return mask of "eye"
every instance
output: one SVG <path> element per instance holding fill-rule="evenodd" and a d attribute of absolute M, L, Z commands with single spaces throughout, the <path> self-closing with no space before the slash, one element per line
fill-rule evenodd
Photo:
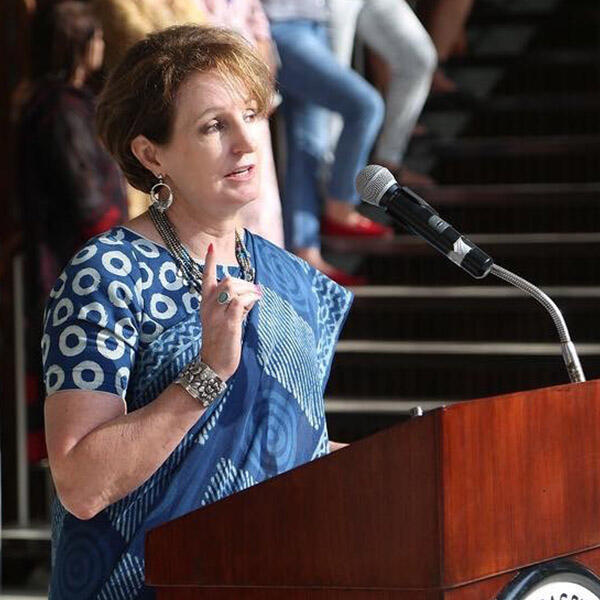
<path fill-rule="evenodd" d="M 250 122 L 254 121 L 257 117 L 257 112 L 253 109 L 249 109 L 244 113 L 244 117 L 245 121 Z"/>
<path fill-rule="evenodd" d="M 216 120 L 212 120 L 214 121 L 211 121 L 203 128 L 203 132 L 208 134 L 213 133 L 215 133 L 221 131 L 224 127 L 224 125 L 222 121 Z"/>

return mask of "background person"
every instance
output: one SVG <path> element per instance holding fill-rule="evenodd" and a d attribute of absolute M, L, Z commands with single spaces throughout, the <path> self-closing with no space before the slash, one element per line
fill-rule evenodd
<path fill-rule="evenodd" d="M 285 123 L 287 153 L 283 199 L 284 226 L 287 248 L 343 285 L 364 283 L 363 279 L 336 269 L 324 260 L 321 253 L 321 234 L 352 236 L 392 236 L 392 230 L 360 215 L 355 208 L 359 200 L 354 187 L 355 176 L 366 163 L 383 118 L 384 103 L 374 88 L 355 72 L 341 65 L 331 50 L 328 35 L 329 12 L 326 3 L 319 0 L 263 0 L 263 5 L 271 23 L 271 31 L 281 58 L 281 68 L 277 75 L 283 100 L 281 107 Z M 324 195 L 323 211 L 321 205 L 321 182 L 322 168 L 329 141 L 328 111 L 340 112 L 344 125 L 334 153 L 334 158 Z M 323 226 L 321 231 L 321 212 L 323 212 Z"/>
<path fill-rule="evenodd" d="M 25 271 L 27 332 L 27 389 L 30 418 L 29 459 L 36 462 L 46 455 L 43 434 L 41 375 L 41 357 L 39 347 L 44 302 L 58 275 L 78 248 L 90 237 L 127 220 L 127 210 L 123 179 L 117 165 L 101 146 L 97 138 L 94 119 L 95 97 L 87 82 L 102 67 L 104 47 L 103 32 L 87 3 L 70 1 L 39 8 L 34 21 L 33 81 L 28 86 L 28 96 L 20 110 L 18 137 L 18 193 L 23 221 L 27 223 L 27 234 L 24 238 L 26 261 Z"/>
<path fill-rule="evenodd" d="M 474 0 L 418 0 L 417 11 L 437 50 L 439 66 L 434 73 L 432 84 L 432 91 L 439 94 L 460 92 L 455 82 L 444 73 L 443 66 L 455 50 L 466 53 L 466 35 L 465 24 L 473 8 Z"/>
<path fill-rule="evenodd" d="M 386 62 L 389 72 L 385 96 L 386 117 L 373 153 L 372 162 L 384 166 L 394 173 L 397 180 L 406 185 L 432 185 L 433 181 L 429 176 L 408 169 L 403 163 L 408 144 L 429 93 L 433 74 L 437 63 L 436 49 L 423 25 L 405 0 L 365 0 L 357 4 L 355 0 L 329 0 L 332 11 L 332 38 L 337 58 L 346 66 L 350 65 L 354 43 L 354 28 L 362 41 Z M 353 6 L 356 16 L 354 20 L 348 10 L 349 3 Z"/>

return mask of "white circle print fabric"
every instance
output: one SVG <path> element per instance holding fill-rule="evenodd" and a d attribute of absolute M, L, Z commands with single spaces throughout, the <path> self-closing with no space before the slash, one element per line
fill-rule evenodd
<path fill-rule="evenodd" d="M 47 395 L 66 389 L 76 389 L 108 392 L 126 399 L 130 379 L 134 374 L 134 360 L 181 321 L 196 317 L 200 323 L 198 294 L 183 283 L 173 258 L 166 248 L 124 227 L 117 227 L 92 239 L 77 252 L 58 279 L 49 297 L 46 309 L 47 315 L 42 340 L 45 385 Z M 217 266 L 217 278 L 227 275 L 240 276 L 239 268 Z"/>

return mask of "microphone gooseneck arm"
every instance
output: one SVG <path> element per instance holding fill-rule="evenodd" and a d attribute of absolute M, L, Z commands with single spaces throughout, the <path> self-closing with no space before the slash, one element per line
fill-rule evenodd
<path fill-rule="evenodd" d="M 490 273 L 527 293 L 540 303 L 549 313 L 555 325 L 558 332 L 562 354 L 568 373 L 571 382 L 576 383 L 586 381 L 575 347 L 571 339 L 566 323 L 562 314 L 552 299 L 540 289 L 526 280 L 506 269 L 494 263 L 491 268 Z"/>

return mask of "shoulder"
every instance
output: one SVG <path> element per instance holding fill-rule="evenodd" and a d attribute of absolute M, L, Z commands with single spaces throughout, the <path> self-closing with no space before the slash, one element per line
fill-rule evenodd
<path fill-rule="evenodd" d="M 130 296 L 129 290 L 135 289 L 135 280 L 139 278 L 139 269 L 131 244 L 126 242 L 123 231 L 117 227 L 92 238 L 77 251 L 62 271 L 50 292 L 46 310 L 48 315 L 54 304 L 58 306 L 66 303 L 70 305 L 89 303 L 91 301 L 103 303 L 102 298 L 112 296 L 118 293 L 124 296 Z"/>
<path fill-rule="evenodd" d="M 56 83 L 49 83 L 46 87 L 44 94 L 44 107 L 48 112 L 48 116 L 61 123 L 84 122 L 92 127 L 94 112 L 94 99 L 92 93 L 86 88 L 79 89 L 66 84 Z"/>
<path fill-rule="evenodd" d="M 139 2 L 128 0 L 93 0 L 92 3 L 95 12 L 99 17 L 103 23 L 103 27 L 109 27 L 112 25 L 122 24 L 125 19 L 138 18 L 142 11 L 142 7 Z"/>
<path fill-rule="evenodd" d="M 72 88 L 63 84 L 48 80 L 44 80 L 34 85 L 30 92 L 30 96 L 21 109 L 20 120 L 30 126 L 32 121 L 46 125 L 54 123 L 58 120 L 63 119 L 78 101 L 77 97 L 72 95 Z"/>
<path fill-rule="evenodd" d="M 90 267 L 99 268 L 104 275 L 126 276 L 131 274 L 137 259 L 137 250 L 140 238 L 132 235 L 125 229 L 121 227 L 115 227 L 92 238 L 81 247 L 67 264 L 65 271 L 77 271 Z M 158 248 L 153 244 L 149 246 L 142 245 L 142 249 L 149 253 L 159 254 Z"/>
<path fill-rule="evenodd" d="M 112 256 L 116 253 L 120 253 L 137 262 L 142 259 L 159 259 L 167 255 L 166 251 L 162 246 L 124 226 L 119 225 L 93 237 L 84 244 L 71 260 L 69 265 L 78 265 L 92 258 L 97 262 L 107 260 L 106 255 Z"/>
<path fill-rule="evenodd" d="M 316 270 L 308 263 L 299 257 L 273 243 L 259 235 L 251 232 L 247 230 L 249 238 L 256 254 L 257 259 L 263 261 L 275 261 L 276 264 L 283 264 L 293 268 L 299 274 L 303 274 L 312 278 Z"/>
<path fill-rule="evenodd" d="M 261 276 L 272 284 L 273 288 L 278 290 L 281 295 L 288 296 L 295 302 L 299 301 L 301 295 L 307 293 L 316 303 L 317 308 L 327 305 L 336 305 L 341 311 L 346 311 L 352 302 L 354 296 L 350 290 L 340 285 L 302 259 L 292 253 L 281 248 L 258 235 L 249 233 L 256 255 L 256 262 L 261 268 Z M 301 292 L 302 288 L 306 292 Z"/>
<path fill-rule="evenodd" d="M 140 291 L 143 287 L 143 283 L 155 266 L 154 261 L 164 262 L 164 254 L 156 244 L 122 227 L 118 226 L 92 238 L 81 247 L 70 260 L 60 275 L 50 293 L 49 304 L 65 294 L 75 298 L 86 298 L 101 294 L 103 289 L 110 295 L 117 292 L 130 296 L 131 290 Z"/>

